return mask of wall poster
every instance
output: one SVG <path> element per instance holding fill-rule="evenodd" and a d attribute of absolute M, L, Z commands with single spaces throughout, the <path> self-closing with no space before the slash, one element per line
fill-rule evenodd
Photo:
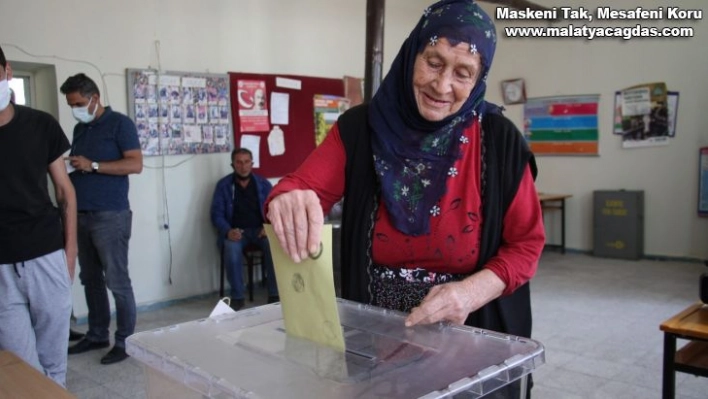
<path fill-rule="evenodd" d="M 527 138 L 532 151 L 537 155 L 598 155 L 598 109 L 599 95 L 571 95 L 569 96 L 557 96 L 528 99 L 524 106 L 524 134 Z"/>
<path fill-rule="evenodd" d="M 699 149 L 699 187 L 698 210 L 698 214 L 701 216 L 708 216 L 708 147 L 704 147 Z"/>
<path fill-rule="evenodd" d="M 238 88 L 237 96 L 240 121 L 240 132 L 250 132 L 269 131 L 268 112 L 265 80 L 238 80 L 237 84 Z"/>
<path fill-rule="evenodd" d="M 314 96 L 315 139 L 315 143 L 318 147 L 326 137 L 332 127 L 342 113 L 349 109 L 350 105 L 350 100 L 344 97 L 318 94 Z"/>
<path fill-rule="evenodd" d="M 135 121 L 142 150 L 144 156 L 214 153 L 232 151 L 232 125 L 228 75 L 184 72 L 163 72 L 147 69 L 128 69 L 128 116 Z"/>
<path fill-rule="evenodd" d="M 641 85 L 615 92 L 615 99 L 613 133 L 623 137 L 623 148 L 633 148 L 663 145 L 669 144 L 669 139 L 676 136 L 676 125 L 679 97 L 679 92 L 666 91 L 666 85 L 662 83 L 653 83 L 651 84 Z"/>

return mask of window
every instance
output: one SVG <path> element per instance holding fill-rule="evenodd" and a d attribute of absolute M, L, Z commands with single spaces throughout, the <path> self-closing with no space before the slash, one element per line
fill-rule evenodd
<path fill-rule="evenodd" d="M 12 78 L 9 82 L 10 87 L 13 91 L 15 96 L 15 104 L 22 105 L 44 111 L 52 115 L 58 120 L 58 89 L 56 79 L 56 71 L 54 65 L 8 60 L 11 62 L 13 71 Z"/>
<path fill-rule="evenodd" d="M 14 99 L 16 104 L 20 105 L 24 105 L 31 106 L 30 76 L 21 76 L 13 75 L 12 79 L 9 80 L 9 85 L 12 90 L 14 94 Z"/>

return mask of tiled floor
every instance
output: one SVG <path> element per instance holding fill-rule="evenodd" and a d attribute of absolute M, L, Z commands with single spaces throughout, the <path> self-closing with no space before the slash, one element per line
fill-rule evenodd
<path fill-rule="evenodd" d="M 698 275 L 708 270 L 699 263 L 660 261 L 626 261 L 596 258 L 585 255 L 547 252 L 542 258 L 538 273 L 532 283 L 532 295 L 534 318 L 534 337 L 546 346 L 546 363 L 534 374 L 535 386 L 531 396 L 536 399 L 617 398 L 661 398 L 662 347 L 663 337 L 658 325 L 698 299 Z M 80 398 L 147 398 L 145 380 L 141 364 L 132 358 L 114 365 L 102 366 L 98 362 L 105 350 L 70 356 L 67 384 L 69 390 Z M 137 330 L 142 331 L 206 317 L 218 299 L 214 298 L 194 300 L 158 310 L 139 313 Z M 677 377 L 677 399 L 708 399 L 708 379 L 679 373 Z M 253 307 L 265 303 L 265 292 L 259 292 Z M 86 329 L 85 324 L 76 329 Z"/>

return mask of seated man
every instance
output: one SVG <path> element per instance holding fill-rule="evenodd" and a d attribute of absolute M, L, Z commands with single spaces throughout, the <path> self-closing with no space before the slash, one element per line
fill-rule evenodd
<path fill-rule="evenodd" d="M 211 209 L 211 219 L 218 232 L 218 245 L 222 253 L 224 265 L 229 283 L 231 287 L 231 307 L 238 311 L 244 304 L 243 261 L 243 248 L 250 244 L 256 244 L 263 253 L 262 267 L 266 268 L 268 288 L 268 303 L 278 302 L 279 299 L 272 258 L 268 241 L 263 228 L 263 224 L 265 220 L 263 205 L 273 186 L 265 178 L 251 173 L 252 167 L 252 152 L 242 147 L 233 151 L 231 155 L 233 172 L 218 181 L 214 194 Z"/>

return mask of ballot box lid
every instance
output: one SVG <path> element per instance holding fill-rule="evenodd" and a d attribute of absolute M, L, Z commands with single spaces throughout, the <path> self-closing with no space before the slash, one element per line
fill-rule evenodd
<path fill-rule="evenodd" d="M 465 326 L 456 326 L 446 323 L 408 327 L 404 325 L 405 314 L 341 299 L 336 299 L 346 348 L 343 352 L 299 338 L 288 336 L 285 332 L 280 304 L 271 304 L 134 334 L 127 339 L 127 351 L 132 357 L 192 390 L 208 397 L 219 398 L 377 398 L 444 398 L 464 392 L 466 398 L 480 397 L 529 374 L 545 362 L 543 345 L 533 340 Z"/>

